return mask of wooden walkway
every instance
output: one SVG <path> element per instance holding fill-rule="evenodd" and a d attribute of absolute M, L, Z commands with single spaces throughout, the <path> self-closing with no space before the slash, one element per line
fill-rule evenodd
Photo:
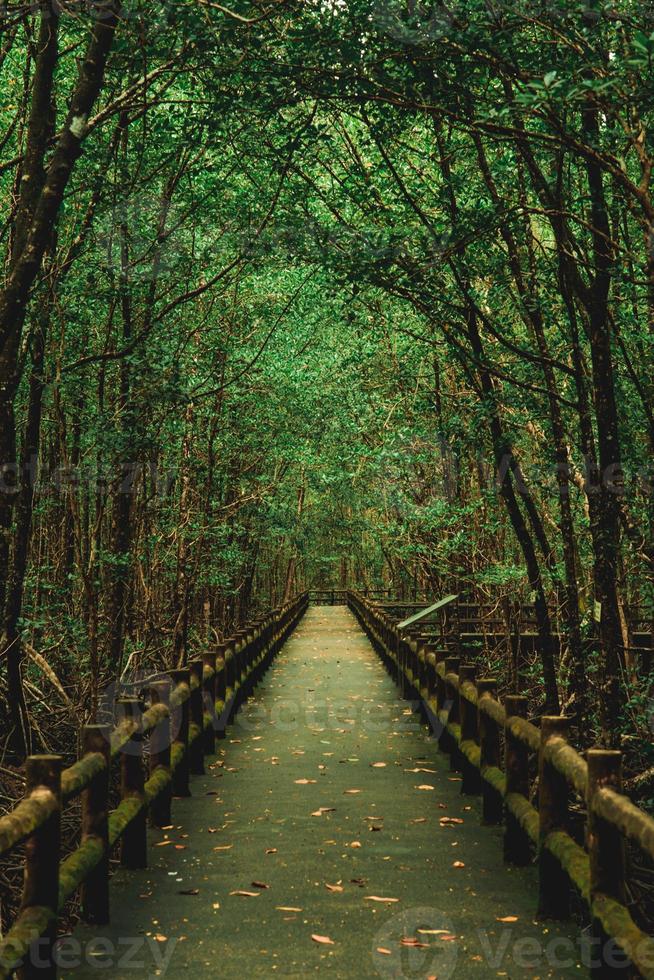
<path fill-rule="evenodd" d="M 60 951 L 63 977 L 96 977 L 102 969 L 113 978 L 202 975 L 230 978 L 276 975 L 299 978 L 328 970 L 334 977 L 508 977 L 517 978 L 580 976 L 579 937 L 572 926 L 535 922 L 535 878 L 531 869 L 508 869 L 503 863 L 500 831 L 480 826 L 477 801 L 460 795 L 460 782 L 391 681 L 347 608 L 311 608 L 207 764 L 207 776 L 193 779 L 193 797 L 175 802 L 173 827 L 152 833 L 149 870 L 116 874 L 111 885 L 112 921 L 110 927 L 80 927 Z"/>

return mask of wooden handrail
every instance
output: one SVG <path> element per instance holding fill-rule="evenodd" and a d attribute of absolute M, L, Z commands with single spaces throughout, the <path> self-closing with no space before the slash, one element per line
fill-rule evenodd
<path fill-rule="evenodd" d="M 100 924 L 109 921 L 108 878 L 110 849 L 121 842 L 123 865 L 142 868 L 147 863 L 146 814 L 155 827 L 169 821 L 171 789 L 176 780 L 185 780 L 190 761 L 193 771 L 200 771 L 207 748 L 242 703 L 305 612 L 309 599 L 306 591 L 251 624 L 195 664 L 180 683 L 152 682 L 149 708 L 142 713 L 137 698 L 123 699 L 127 717 L 113 729 L 106 728 L 99 743 L 99 725 L 86 726 L 82 733 L 83 757 L 64 770 L 61 756 L 34 756 L 27 758 L 27 790 L 25 798 L 0 819 L 0 857 L 27 841 L 23 902 L 18 917 L 0 943 L 0 979 L 12 976 L 18 967 L 26 980 L 36 975 L 47 980 L 57 975 L 53 954 L 58 918 L 68 900 L 81 886 L 83 890 L 82 913 L 84 920 Z M 82 840 L 78 847 L 60 861 L 62 811 L 66 803 L 82 796 Z M 109 773 L 115 759 L 121 759 L 121 802 L 108 814 Z M 170 719 L 176 711 L 185 715 L 188 721 L 170 744 Z M 149 777 L 145 778 L 142 761 L 142 738 L 151 734 Z M 40 940 L 38 967 L 30 963 L 30 946 Z"/>
<path fill-rule="evenodd" d="M 624 841 L 628 839 L 654 860 L 654 819 L 621 794 L 621 753 L 591 748 L 586 759 L 567 742 L 567 718 L 542 718 L 540 728 L 526 720 L 526 699 L 508 695 L 503 705 L 492 692 L 492 680 L 479 678 L 475 687 L 468 667 L 458 667 L 458 658 L 439 654 L 425 644 L 401 638 L 390 614 L 358 592 L 348 592 L 348 604 L 406 696 L 420 698 L 429 708 L 428 715 L 442 724 L 438 746 L 450 753 L 452 766 L 462 769 L 464 792 L 483 792 L 484 821 L 504 820 L 504 858 L 512 864 L 530 863 L 534 844 L 539 858 L 539 913 L 558 918 L 567 914 L 568 883 L 572 883 L 589 907 L 594 937 L 600 940 L 600 950 L 611 939 L 623 950 L 641 976 L 654 980 L 654 939 L 635 924 L 625 901 Z M 574 791 L 586 805 L 587 823 L 583 848 L 569 833 L 568 797 Z M 538 808 L 530 802 L 529 756 L 539 757 Z M 624 966 L 608 955 L 601 976 L 624 976 Z M 504 760 L 499 759 L 498 739 L 504 735 Z M 474 715 L 462 710 L 463 701 L 474 710 Z M 479 773 L 478 780 L 470 777 L 471 766 Z"/>

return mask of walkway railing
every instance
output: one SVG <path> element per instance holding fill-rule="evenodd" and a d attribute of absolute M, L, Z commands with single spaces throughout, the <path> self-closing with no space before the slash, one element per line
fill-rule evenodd
<path fill-rule="evenodd" d="M 136 696 L 118 700 L 123 719 L 117 726 L 89 725 L 82 730 L 82 756 L 74 765 L 64 769 L 61 755 L 30 756 L 26 763 L 26 796 L 12 811 L 0 819 L 0 857 L 25 843 L 24 886 L 20 914 L 0 944 L 0 978 L 9 977 L 18 969 L 22 978 L 48 980 L 57 976 L 55 946 L 58 918 L 70 898 L 81 887 L 82 917 L 90 923 L 103 924 L 109 921 L 109 859 L 112 848 L 120 842 L 120 864 L 131 869 L 147 867 L 146 815 L 155 827 L 170 825 L 172 796 L 190 796 L 189 775 L 204 773 L 203 758 L 215 750 L 215 742 L 305 612 L 309 595 L 305 593 L 237 631 L 235 635 L 187 666 L 151 683 L 146 707 Z M 81 796 L 81 844 L 61 861 L 61 822 L 64 806 Z M 110 776 L 117 760 L 120 767 L 120 803 L 109 813 Z M 144 738 L 149 736 L 148 777 L 144 770 Z"/>
<path fill-rule="evenodd" d="M 536 846 L 539 880 L 538 911 L 543 917 L 564 918 L 569 914 L 570 883 L 575 887 L 589 908 L 596 955 L 600 956 L 599 976 L 628 976 L 624 961 L 618 962 L 609 941 L 621 948 L 642 977 L 654 979 L 654 939 L 636 925 L 626 904 L 625 873 L 625 841 L 630 841 L 654 861 L 654 820 L 622 794 L 622 753 L 593 748 L 581 755 L 567 741 L 569 722 L 565 717 L 541 717 L 540 728 L 527 721 L 527 697 L 508 694 L 500 704 L 495 678 L 476 676 L 476 666 L 416 640 L 403 638 L 388 614 L 358 592 L 348 594 L 349 605 L 407 697 L 418 697 L 439 739 L 439 747 L 450 754 L 452 768 L 461 772 L 463 793 L 481 793 L 483 823 L 504 825 L 504 853 L 506 861 L 519 865 L 530 863 Z M 586 806 L 584 847 L 571 836 L 570 795 L 576 794 Z M 537 758 L 537 784 L 531 777 L 530 761 Z M 537 808 L 530 801 L 533 794 L 537 800 Z"/>

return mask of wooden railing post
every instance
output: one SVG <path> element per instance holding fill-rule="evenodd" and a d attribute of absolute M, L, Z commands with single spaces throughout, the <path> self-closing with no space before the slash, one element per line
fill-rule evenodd
<path fill-rule="evenodd" d="M 485 698 L 495 698 L 497 690 L 497 679 L 488 677 L 477 680 L 479 734 L 482 796 L 482 819 L 485 824 L 493 825 L 502 823 L 503 811 L 503 801 L 494 787 L 483 777 L 484 769 L 490 767 L 499 769 L 501 761 L 501 754 L 500 735 L 496 722 L 482 711 L 482 703 Z"/>
<path fill-rule="evenodd" d="M 529 751 L 527 746 L 512 734 L 508 724 L 505 725 L 505 758 L 506 794 L 515 793 L 529 800 Z M 509 807 L 505 807 L 504 860 L 518 866 L 525 866 L 531 862 L 531 848 L 529 839 Z M 512 717 L 527 718 L 528 698 L 521 695 L 507 695 L 504 702 L 507 721 Z"/>
<path fill-rule="evenodd" d="M 180 704 L 174 705 L 172 709 L 172 716 L 173 746 L 181 747 L 181 757 L 172 774 L 172 795 L 179 797 L 187 797 L 191 795 L 189 783 L 189 754 L 188 750 L 190 713 L 189 698 L 187 698 Z M 171 670 L 171 677 L 174 691 L 177 686 L 183 684 L 190 688 L 190 672 L 187 668 Z"/>
<path fill-rule="evenodd" d="M 227 707 L 229 698 L 233 699 L 234 694 L 236 674 L 235 648 L 236 640 L 232 635 L 224 642 L 223 647 L 225 666 L 225 695 L 224 699 Z M 231 717 L 232 706 L 230 704 L 228 713 Z"/>
<path fill-rule="evenodd" d="M 221 739 L 225 737 L 226 719 L 228 710 L 227 705 L 228 675 L 229 667 L 226 660 L 227 643 L 221 642 L 218 646 L 216 652 L 216 688 L 215 693 L 216 701 L 222 702 L 223 708 L 220 716 L 216 715 L 216 738 Z"/>
<path fill-rule="evenodd" d="M 117 700 L 123 717 L 135 724 L 134 734 L 121 752 L 121 802 L 131 799 L 144 800 L 144 777 L 142 761 L 143 745 L 141 729 L 141 707 L 139 699 L 135 697 L 124 697 Z M 121 840 L 121 863 L 123 867 L 133 869 L 146 868 L 147 863 L 146 812 L 144 806 L 125 828 Z"/>
<path fill-rule="evenodd" d="M 203 654 L 203 711 L 209 718 L 210 722 L 204 730 L 204 751 L 207 756 L 215 754 L 216 722 L 216 711 L 215 707 L 217 679 L 216 670 L 216 655 L 214 651 L 208 651 Z"/>
<path fill-rule="evenodd" d="M 170 771 L 171 735 L 171 728 L 170 715 L 159 723 L 152 731 L 150 737 L 150 746 L 149 769 L 151 777 L 160 768 Z M 156 827 L 170 826 L 171 821 L 171 801 L 172 791 L 170 783 L 164 789 L 152 802 L 150 808 L 150 821 Z M 166 680 L 153 681 L 150 687 L 150 699 L 152 704 L 162 704 L 170 708 L 170 682 Z"/>
<path fill-rule="evenodd" d="M 110 753 L 110 725 L 85 725 L 82 734 L 82 757 L 90 753 L 99 753 L 104 757 L 105 766 L 90 782 L 81 795 L 81 843 L 94 837 L 102 844 L 103 856 L 96 866 L 89 872 L 83 884 L 81 897 L 82 913 L 84 920 L 89 923 L 101 925 L 109 922 L 109 868 L 108 803 L 111 758 Z"/>
<path fill-rule="evenodd" d="M 245 649 L 247 642 L 247 629 L 242 627 L 236 632 L 237 641 L 235 645 L 235 676 L 238 689 L 236 693 L 235 708 L 235 713 L 240 707 L 243 701 L 244 694 L 245 672 Z"/>
<path fill-rule="evenodd" d="M 545 844 L 550 833 L 567 830 L 569 790 L 566 778 L 557 772 L 546 760 L 544 750 L 548 740 L 557 737 L 567 739 L 570 720 L 561 716 L 542 716 L 541 721 L 541 739 L 539 757 L 539 890 L 538 914 L 545 918 L 559 919 L 566 918 L 569 913 L 569 881 L 560 864 Z"/>
<path fill-rule="evenodd" d="M 57 934 L 57 917 L 59 882 L 59 869 L 61 838 L 61 775 L 64 759 L 58 755 L 37 755 L 28 757 L 26 764 L 26 796 L 35 791 L 47 791 L 55 797 L 56 807 L 48 819 L 27 839 L 25 847 L 24 879 L 21 912 L 40 907 L 50 909 L 53 917 L 42 937 L 33 944 L 18 973 L 21 980 L 56 980 L 57 968 L 54 958 L 54 950 Z"/>
<path fill-rule="evenodd" d="M 190 773 L 194 775 L 201 775 L 205 774 L 204 763 L 204 741 L 203 672 L 204 666 L 201 658 L 189 662 L 190 680 L 190 726 L 191 724 L 189 743 L 189 765 Z"/>
<path fill-rule="evenodd" d="M 460 659 L 454 656 L 447 656 L 445 660 L 445 677 L 446 701 L 450 702 L 447 724 L 459 724 L 460 718 L 460 699 L 458 686 L 447 682 L 447 674 L 458 674 Z M 450 755 L 450 771 L 458 771 L 461 767 L 460 754 L 456 740 L 444 727 L 443 736 L 446 750 Z"/>
<path fill-rule="evenodd" d="M 591 975 L 598 978 L 625 976 L 625 964 L 615 957 L 615 945 L 606 933 L 597 917 L 593 915 L 592 902 L 604 896 L 625 906 L 626 902 L 625 875 L 625 847 L 623 835 L 620 830 L 600 817 L 594 810 L 593 798 L 602 787 L 607 786 L 618 793 L 622 793 L 622 752 L 590 748 L 586 755 L 588 770 L 587 809 L 587 842 L 590 870 L 591 926 L 594 943 L 592 952 L 593 964 Z"/>
<path fill-rule="evenodd" d="M 435 671 L 435 682 L 437 714 L 445 710 L 447 701 L 447 694 L 445 682 L 437 668 L 438 664 L 437 663 Z M 444 743 L 442 746 L 440 737 L 439 739 L 439 747 L 444 750 Z"/>
<path fill-rule="evenodd" d="M 464 695 L 460 694 L 459 704 L 461 731 L 461 742 L 467 741 L 478 745 L 478 732 L 479 726 L 477 705 L 469 701 Z M 461 793 L 466 794 L 479 794 L 481 790 L 479 769 L 470 762 L 463 751 L 461 755 L 462 771 L 462 778 Z M 473 664 L 462 664 L 459 669 L 459 676 L 461 684 L 465 681 L 475 685 L 477 667 Z"/>

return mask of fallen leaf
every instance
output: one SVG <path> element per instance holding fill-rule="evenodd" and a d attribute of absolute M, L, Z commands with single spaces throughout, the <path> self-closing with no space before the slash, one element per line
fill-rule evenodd
<path fill-rule="evenodd" d="M 415 787 L 419 790 L 432 791 L 436 788 L 434 786 L 427 784 L 422 784 Z"/>
<path fill-rule="evenodd" d="M 404 946 L 420 948 L 428 948 L 428 944 L 420 942 L 419 940 L 413 937 L 403 937 L 400 941 L 400 945 Z"/>
<path fill-rule="evenodd" d="M 465 866 L 464 862 L 460 861 L 454 861 L 452 867 L 455 868 L 464 868 Z"/>
<path fill-rule="evenodd" d="M 294 783 L 300 785 L 304 785 L 313 784 L 317 783 L 315 779 L 310 779 L 302 778 L 300 779 L 294 780 Z"/>
<path fill-rule="evenodd" d="M 511 915 L 507 916 L 501 917 L 496 917 L 496 921 L 505 923 L 509 923 L 518 921 L 518 916 Z"/>
<path fill-rule="evenodd" d="M 170 845 L 173 843 L 171 840 L 165 840 L 163 841 L 157 842 L 154 846 L 160 847 Z"/>
<path fill-rule="evenodd" d="M 362 844 L 358 841 L 354 841 L 349 844 L 350 847 L 355 848 L 361 848 Z"/>
<path fill-rule="evenodd" d="M 319 944 L 327 944 L 334 945 L 334 941 L 329 937 L 316 934 L 312 934 L 311 939 L 315 942 Z"/>
<path fill-rule="evenodd" d="M 276 910 L 279 910 L 285 912 L 289 912 L 298 913 L 303 911 L 302 907 L 279 906 L 275 906 Z"/>
<path fill-rule="evenodd" d="M 382 768 L 387 766 L 387 762 L 376 762 L 371 764 L 372 769 L 373 768 Z"/>
<path fill-rule="evenodd" d="M 152 937 L 155 941 L 160 942 L 166 942 L 168 938 L 164 935 L 160 934 L 156 934 Z"/>
<path fill-rule="evenodd" d="M 258 891 L 254 892 L 245 890 L 236 890 L 229 892 L 230 896 L 254 897 L 258 897 L 261 893 Z"/>
<path fill-rule="evenodd" d="M 391 950 L 383 947 L 377 947 L 376 952 L 377 952 L 384 955 L 391 955 Z"/>
<path fill-rule="evenodd" d="M 230 844 L 231 845 L 222 845 L 216 846 L 212 849 L 215 851 L 223 851 L 231 849 L 234 846 Z"/>
<path fill-rule="evenodd" d="M 189 889 L 178 890 L 178 894 L 183 895 L 187 895 L 192 896 L 197 895 L 201 892 L 199 888 L 191 888 Z"/>
<path fill-rule="evenodd" d="M 252 887 L 253 887 L 261 889 L 269 889 L 271 885 L 258 881 L 255 880 L 251 882 Z"/>
<path fill-rule="evenodd" d="M 364 900 L 368 900 L 376 902 L 387 903 L 396 903 L 400 901 L 398 898 L 390 897 L 383 897 L 372 895 L 368 896 L 365 896 Z"/>
<path fill-rule="evenodd" d="M 265 852 L 268 855 L 272 854 L 277 853 L 277 848 L 267 848 Z"/>
<path fill-rule="evenodd" d="M 359 793 L 362 791 L 359 789 L 349 789 L 344 791 L 344 796 L 345 794 L 354 795 Z"/>
<path fill-rule="evenodd" d="M 325 887 L 328 891 L 333 892 L 344 892 L 343 886 L 337 884 L 333 884 L 325 883 Z"/>

